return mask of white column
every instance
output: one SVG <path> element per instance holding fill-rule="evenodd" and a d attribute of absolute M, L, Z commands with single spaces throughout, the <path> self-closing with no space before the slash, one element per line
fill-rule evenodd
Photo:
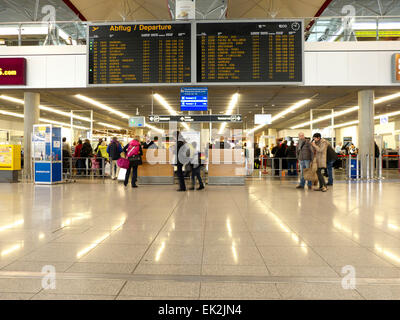
<path fill-rule="evenodd" d="M 26 92 L 24 94 L 24 99 L 25 103 L 24 108 L 24 170 L 23 172 L 24 178 L 30 179 L 32 170 L 31 165 L 31 145 L 32 147 L 31 138 L 33 129 L 33 125 L 39 123 L 40 109 L 39 110 L 40 100 L 40 93 Z"/>
<path fill-rule="evenodd" d="M 359 159 L 361 160 L 361 178 L 367 178 L 367 167 L 371 167 L 367 163 L 367 156 L 369 159 L 374 156 L 374 117 L 375 113 L 374 106 L 374 90 L 363 90 L 358 92 L 358 103 L 359 107 L 358 116 L 359 123 L 358 128 Z"/>

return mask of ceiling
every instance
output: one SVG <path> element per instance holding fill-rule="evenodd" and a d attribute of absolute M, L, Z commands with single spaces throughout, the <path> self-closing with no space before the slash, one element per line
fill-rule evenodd
<path fill-rule="evenodd" d="M 325 115 L 333 109 L 337 111 L 357 105 L 357 91 L 361 88 L 349 87 L 268 87 L 263 86 L 243 87 L 224 87 L 210 86 L 209 91 L 209 107 L 213 114 L 225 113 L 232 95 L 238 91 L 240 95 L 239 101 L 235 111 L 243 116 L 243 123 L 230 126 L 245 129 L 254 127 L 254 114 L 261 113 L 263 108 L 265 113 L 274 115 L 292 105 L 297 101 L 308 98 L 313 99 L 310 103 L 278 121 L 274 122 L 272 128 L 287 129 L 297 124 L 310 120 L 310 109 L 314 110 L 314 118 Z M 41 104 L 59 109 L 68 112 L 72 110 L 94 110 L 94 120 L 108 123 L 127 128 L 127 120 L 122 119 L 115 115 L 91 105 L 76 98 L 74 94 L 81 94 L 107 105 L 117 110 L 133 116 L 137 114 L 145 116 L 152 114 L 164 115 L 169 113 L 152 97 L 152 92 L 160 94 L 174 110 L 179 111 L 179 87 L 166 87 L 154 89 L 150 88 L 130 87 L 132 88 L 96 88 L 80 89 L 46 90 L 41 92 Z M 376 105 L 376 113 L 386 113 L 400 110 L 400 98 L 389 102 Z M 14 112 L 23 113 L 23 106 L 15 103 L 0 99 L 0 109 Z M 398 92 L 398 88 L 375 88 L 375 94 L 377 98 Z M 68 118 L 51 113 L 41 111 L 41 117 L 63 122 L 70 122 Z M 334 120 L 336 124 L 357 120 L 357 111 Z M 4 90 L 1 94 L 23 99 L 23 91 L 19 90 L 8 91 Z M 327 121 L 320 124 L 321 129 L 331 124 Z M 0 117 L 16 121 L 17 119 L 1 115 Z M 76 120 L 75 125 L 85 125 L 80 123 Z"/>
<path fill-rule="evenodd" d="M 72 0 L 70 1 L 83 16 L 88 20 L 106 20 L 110 21 L 129 20 L 168 20 L 171 18 L 167 0 Z M 250 18 L 267 18 L 290 17 L 313 17 L 325 2 L 325 0 L 226 0 L 228 7 L 226 17 L 227 19 Z M 208 0 L 202 0 L 202 2 L 207 1 L 212 2 Z"/>

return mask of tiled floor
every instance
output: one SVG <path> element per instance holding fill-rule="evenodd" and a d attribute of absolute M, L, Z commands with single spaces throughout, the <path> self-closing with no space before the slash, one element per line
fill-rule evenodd
<path fill-rule="evenodd" d="M 399 182 L 337 184 L 326 193 L 295 189 L 295 182 L 289 181 L 252 179 L 244 186 L 208 186 L 205 191 L 176 192 L 176 186 L 141 186 L 137 189 L 125 188 L 116 182 L 80 183 L 50 186 L 35 186 L 31 184 L 0 184 L 0 299 L 400 299 L 400 225 Z M 44 289 L 48 275 L 43 270 L 44 266 L 56 269 L 55 289 Z M 344 289 L 347 273 L 341 270 L 346 266 L 353 268 L 356 278 L 355 287 Z"/>

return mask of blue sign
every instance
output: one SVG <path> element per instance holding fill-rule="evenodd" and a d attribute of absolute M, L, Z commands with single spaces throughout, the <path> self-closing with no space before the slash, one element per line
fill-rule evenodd
<path fill-rule="evenodd" d="M 207 111 L 208 107 L 208 87 L 181 87 L 181 111 Z"/>

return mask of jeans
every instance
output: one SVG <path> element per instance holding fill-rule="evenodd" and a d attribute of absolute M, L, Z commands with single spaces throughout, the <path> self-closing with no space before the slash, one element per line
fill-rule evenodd
<path fill-rule="evenodd" d="M 76 164 L 77 171 L 77 175 L 81 175 L 81 174 L 85 175 L 86 167 L 86 159 L 80 158 L 81 159 L 77 159 Z"/>
<path fill-rule="evenodd" d="M 179 180 L 180 190 L 186 190 L 185 181 L 184 182 L 183 166 L 182 164 L 178 164 L 177 167 L 177 175 Z"/>
<path fill-rule="evenodd" d="M 321 188 L 325 186 L 326 188 L 326 184 L 325 179 L 322 174 L 322 170 L 325 168 L 318 168 L 317 170 L 317 174 L 319 182 L 319 187 Z"/>
<path fill-rule="evenodd" d="M 329 161 L 331 162 L 327 162 L 327 167 L 328 179 L 328 183 L 329 185 L 333 184 L 333 166 L 335 162 L 336 161 Z"/>
<path fill-rule="evenodd" d="M 133 163 L 130 163 L 129 168 L 127 170 L 125 177 L 124 185 L 127 186 L 128 182 L 129 182 L 129 178 L 131 170 L 133 171 L 132 176 L 131 185 L 134 186 L 136 185 L 137 177 L 137 173 L 138 167 L 137 165 L 133 165 Z"/>
<path fill-rule="evenodd" d="M 288 175 L 295 176 L 297 175 L 297 167 L 296 169 L 297 160 L 291 159 L 286 161 L 288 161 Z"/>
<path fill-rule="evenodd" d="M 303 170 L 310 167 L 311 160 L 301 160 L 299 161 L 300 165 L 300 186 L 304 187 L 305 185 L 305 181 L 303 173 Z M 312 182 L 310 181 L 308 181 L 308 186 L 312 187 Z"/>
<path fill-rule="evenodd" d="M 203 184 L 200 173 L 201 168 L 200 166 L 196 167 L 197 168 L 192 167 L 192 180 L 193 186 L 194 188 L 196 184 L 196 180 L 195 179 L 197 178 L 200 187 L 203 187 Z"/>
<path fill-rule="evenodd" d="M 119 169 L 120 169 L 117 164 L 117 160 L 110 160 L 110 165 L 111 177 L 112 179 L 116 179 L 118 177 Z"/>

